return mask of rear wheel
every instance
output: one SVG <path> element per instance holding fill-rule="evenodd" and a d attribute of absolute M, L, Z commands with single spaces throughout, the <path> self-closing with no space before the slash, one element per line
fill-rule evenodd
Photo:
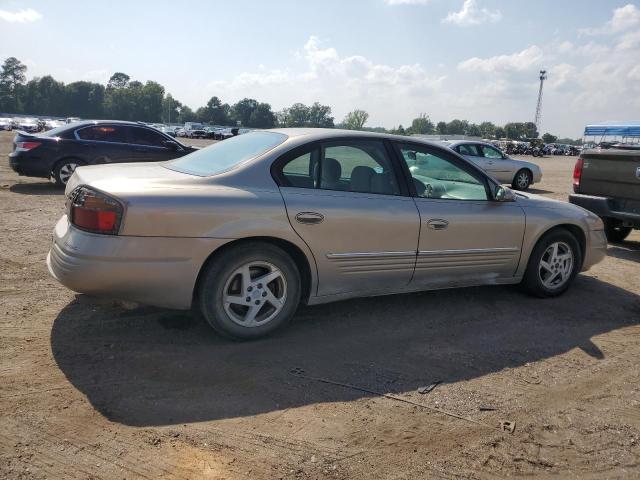
<path fill-rule="evenodd" d="M 613 243 L 620 242 L 626 239 L 631 232 L 632 228 L 630 227 L 624 227 L 621 221 L 611 218 L 604 218 L 605 230 L 605 234 L 608 241 Z"/>
<path fill-rule="evenodd" d="M 301 292 L 300 275 L 295 262 L 281 249 L 268 243 L 252 242 L 233 247 L 211 263 L 207 268 L 200 283 L 199 294 L 200 310 L 207 321 L 214 330 L 224 336 L 240 340 L 257 338 L 270 334 L 290 321 L 298 306 Z"/>
<path fill-rule="evenodd" d="M 68 181 L 71 177 L 78 166 L 85 165 L 85 163 L 77 159 L 69 158 L 71 159 L 66 159 L 59 162 L 56 165 L 53 171 L 53 178 L 57 186 L 65 186 Z"/>
<path fill-rule="evenodd" d="M 512 187 L 517 190 L 527 190 L 533 181 L 531 172 L 526 169 L 520 169 L 516 174 L 513 180 Z"/>
<path fill-rule="evenodd" d="M 582 253 L 578 241 L 569 231 L 562 229 L 557 229 L 546 234 L 539 240 L 530 257 L 522 283 L 522 287 L 530 294 L 540 297 L 552 297 L 560 295 L 566 291 L 581 268 L 582 262 Z"/>

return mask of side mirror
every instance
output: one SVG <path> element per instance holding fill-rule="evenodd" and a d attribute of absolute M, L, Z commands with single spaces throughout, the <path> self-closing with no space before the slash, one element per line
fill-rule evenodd
<path fill-rule="evenodd" d="M 175 151 L 179 149 L 179 145 L 176 142 L 168 140 L 165 140 L 163 143 L 165 147 L 171 150 L 173 150 Z"/>
<path fill-rule="evenodd" d="M 495 187 L 494 196 L 494 200 L 500 202 L 508 202 L 515 201 L 515 196 L 512 190 L 506 187 L 499 185 Z"/>

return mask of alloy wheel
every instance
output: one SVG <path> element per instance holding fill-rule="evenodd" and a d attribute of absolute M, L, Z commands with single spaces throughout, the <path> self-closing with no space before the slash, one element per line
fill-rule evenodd
<path fill-rule="evenodd" d="M 64 184 L 66 184 L 74 172 L 77 167 L 77 163 L 70 162 L 62 165 L 59 171 L 59 180 Z"/>
<path fill-rule="evenodd" d="M 525 171 L 521 171 L 518 175 L 516 179 L 516 183 L 519 188 L 524 189 L 528 187 L 530 183 L 529 174 Z"/>
<path fill-rule="evenodd" d="M 570 278 L 572 273 L 574 261 L 573 251 L 567 243 L 563 242 L 554 242 L 548 246 L 541 258 L 538 269 L 541 282 L 547 288 L 553 290 L 562 287 Z"/>
<path fill-rule="evenodd" d="M 253 261 L 242 266 L 233 272 L 226 281 L 222 298 L 225 311 L 233 322 L 244 327 L 257 327 L 265 324 L 272 320 L 285 306 L 287 286 L 285 277 L 282 271 L 273 264 L 266 262 Z"/>

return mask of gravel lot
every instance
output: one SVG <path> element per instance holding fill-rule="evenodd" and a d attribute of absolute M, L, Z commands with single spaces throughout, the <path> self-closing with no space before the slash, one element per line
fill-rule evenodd
<path fill-rule="evenodd" d="M 47 181 L 18 177 L 7 166 L 13 135 L 0 131 L 0 261 L 0 478 L 228 478 L 366 478 L 492 478 L 517 475 L 590 479 L 640 477 L 640 233 L 634 232 L 627 243 L 610 247 L 607 260 L 579 277 L 570 291 L 560 299 L 534 300 L 511 287 L 488 287 L 391 296 L 301 308 L 292 327 L 269 339 L 248 343 L 231 343 L 215 336 L 205 325 L 183 313 L 146 307 L 133 308 L 72 293 L 49 277 L 45 263 L 53 226 L 63 211 L 64 196 Z M 544 179 L 533 192 L 564 200 L 568 194 L 575 157 L 532 159 L 543 167 Z M 391 394 L 395 399 L 318 380 L 324 379 Z M 515 422 L 515 433 L 502 432 L 497 425 L 504 420 Z M 418 387 L 443 381 L 429 394 L 417 394 Z"/>

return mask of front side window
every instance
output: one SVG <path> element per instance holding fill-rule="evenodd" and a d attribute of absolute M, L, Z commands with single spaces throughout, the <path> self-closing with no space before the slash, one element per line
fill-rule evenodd
<path fill-rule="evenodd" d="M 105 125 L 97 125 L 80 129 L 76 132 L 79 138 L 83 140 L 98 141 L 117 143 L 126 143 L 127 141 L 124 127 L 119 126 Z"/>
<path fill-rule="evenodd" d="M 166 139 L 165 137 L 149 129 L 136 127 L 130 127 L 129 131 L 130 137 L 129 143 L 139 145 L 159 147 L 164 147 Z"/>
<path fill-rule="evenodd" d="M 485 158 L 498 159 L 503 159 L 503 154 L 498 150 L 496 148 L 485 145 L 482 145 L 481 147 Z"/>
<path fill-rule="evenodd" d="M 252 132 L 243 135 L 234 137 L 214 144 L 174 160 L 163 163 L 166 168 L 188 174 L 200 176 L 211 176 L 233 168 L 243 162 L 257 157 L 271 150 L 285 141 L 288 137 L 283 134 L 272 132 Z"/>
<path fill-rule="evenodd" d="M 457 147 L 457 151 L 462 155 L 473 156 L 481 157 L 482 155 L 477 145 L 469 144 L 462 144 Z"/>
<path fill-rule="evenodd" d="M 428 149 L 419 145 L 399 145 L 400 152 L 410 171 L 418 197 L 454 200 L 488 200 L 484 179 L 479 173 L 463 168 L 450 159 L 445 154 L 434 149 Z"/>

